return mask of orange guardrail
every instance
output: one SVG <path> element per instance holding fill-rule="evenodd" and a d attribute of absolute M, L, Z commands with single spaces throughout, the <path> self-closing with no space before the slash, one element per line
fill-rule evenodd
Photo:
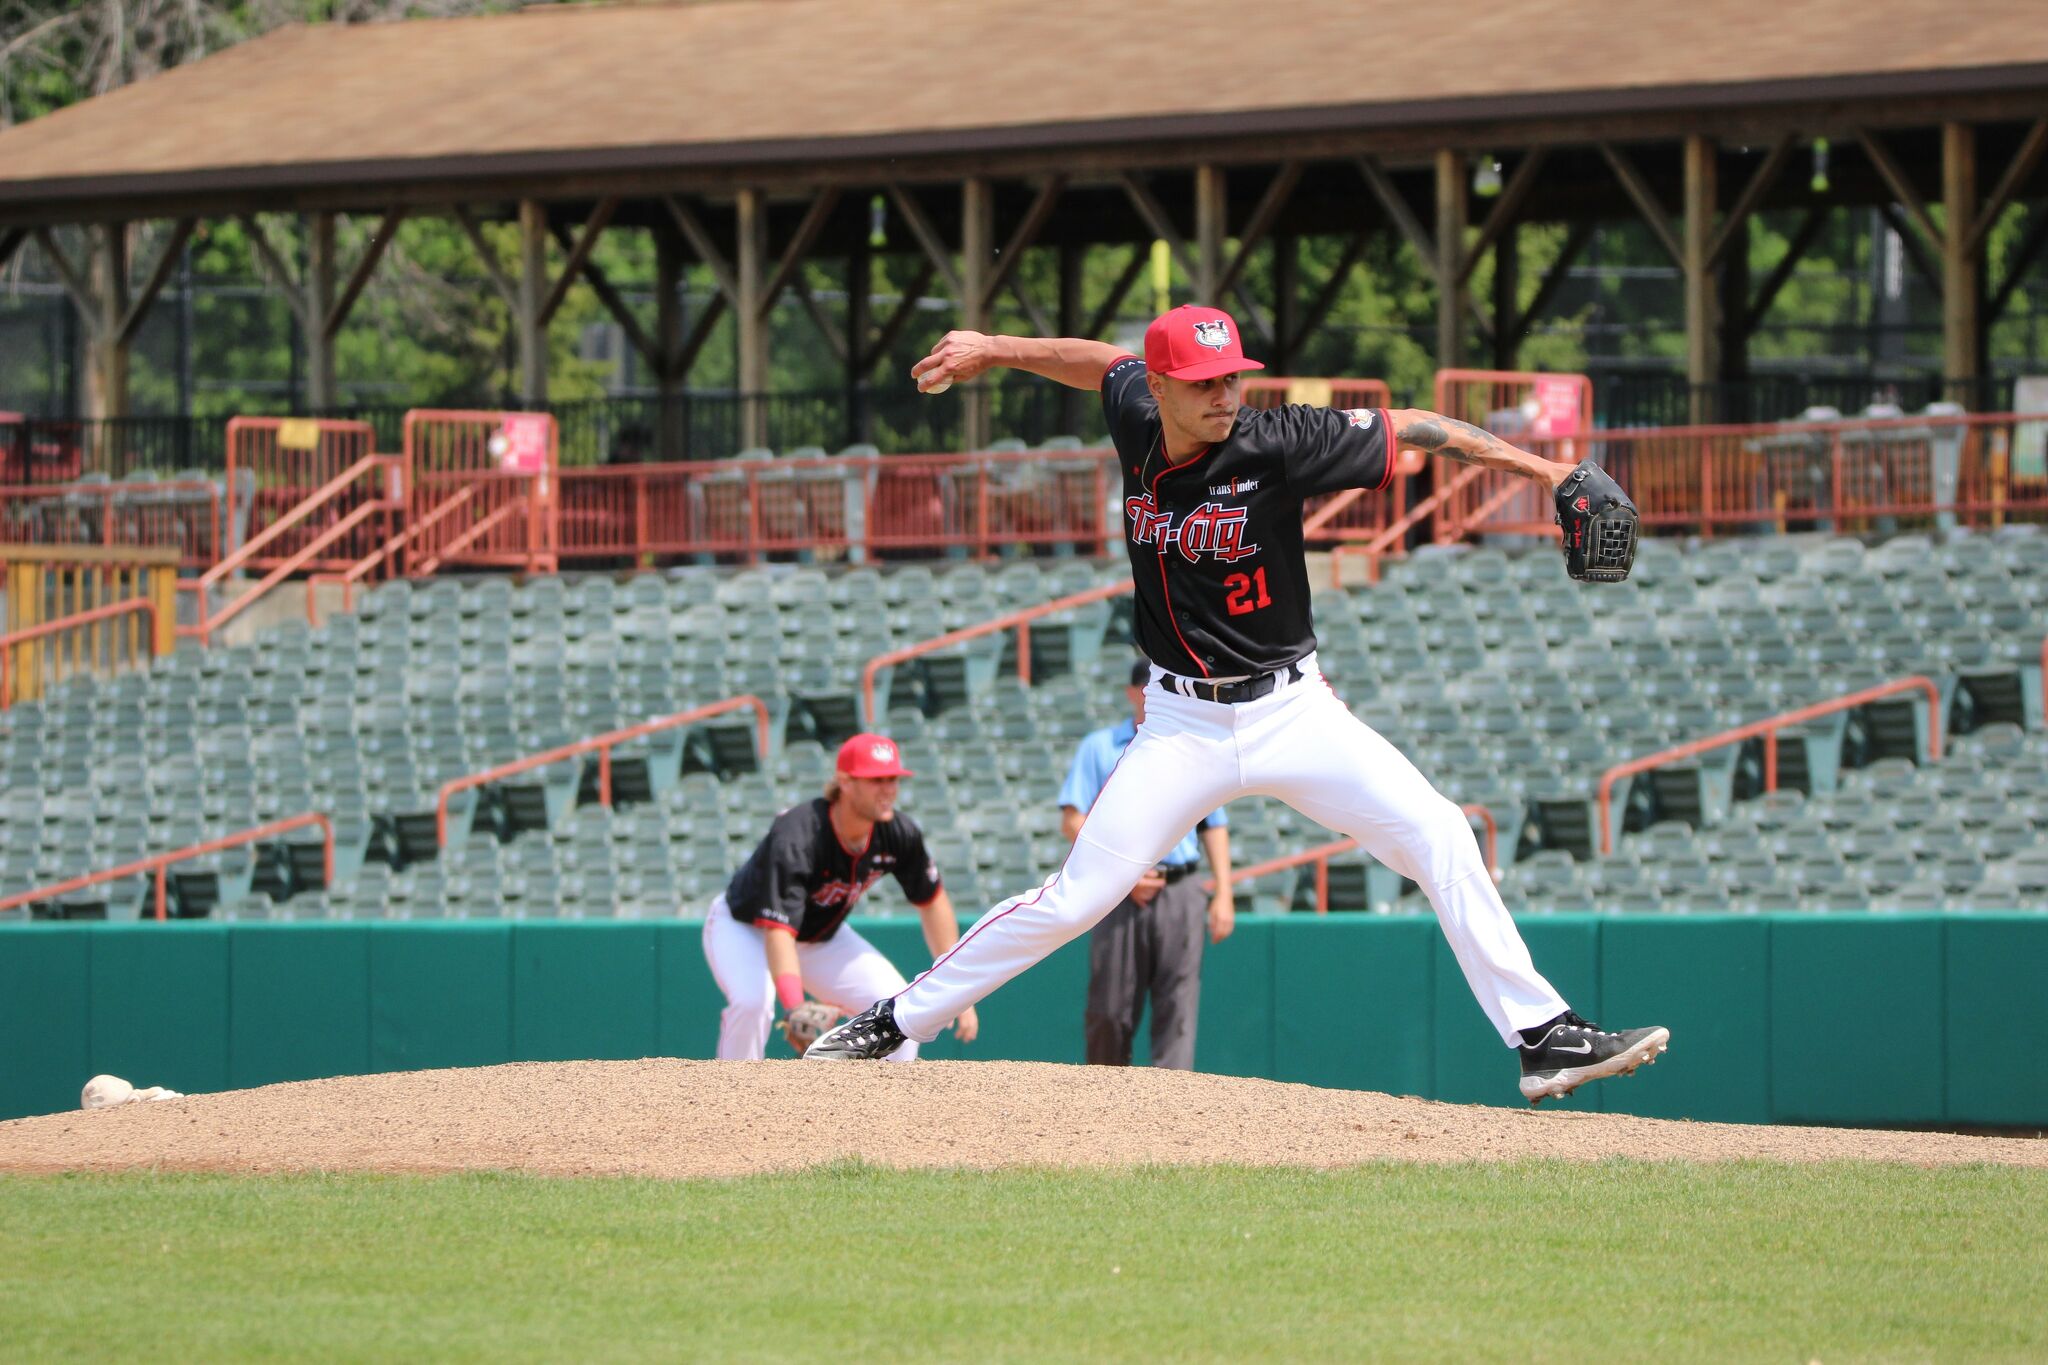
<path fill-rule="evenodd" d="M 237 416 L 229 420 L 225 433 L 225 460 L 228 520 L 233 525 L 239 511 L 246 511 L 251 533 L 266 529 L 270 518 L 288 514 L 349 465 L 375 452 L 375 429 L 365 421 L 323 418 Z M 296 552 L 305 537 L 317 531 L 317 527 L 305 527 L 275 546 L 275 555 L 250 561 L 253 567 L 267 568 Z M 240 474 L 247 472 L 250 486 L 245 495 Z"/>
<path fill-rule="evenodd" d="M 331 820 L 320 812 L 309 812 L 187 847 L 155 855 L 122 866 L 31 889 L 0 900 L 0 911 L 60 896 L 98 883 L 154 872 L 154 917 L 161 922 L 167 918 L 167 869 L 174 863 L 274 837 L 310 825 L 319 824 L 324 834 L 324 881 L 331 886 L 334 873 L 335 838 Z"/>
<path fill-rule="evenodd" d="M 0 542 L 48 545 L 91 545 L 176 549 L 181 567 L 204 569 L 221 557 L 224 519 L 222 490 L 210 481 L 175 480 L 158 482 L 0 485 Z M 206 510 L 200 517 L 187 515 L 202 503 Z"/>
<path fill-rule="evenodd" d="M 138 639 L 131 629 L 126 644 L 130 662 L 138 662 L 153 655 L 158 632 L 158 611 L 155 603 L 143 597 L 108 604 L 0 635 L 0 711 L 11 706 L 15 697 L 13 661 L 16 647 L 64 633 L 87 629 L 126 615 L 140 614 L 147 618 L 148 632 Z M 83 639 L 73 636 L 70 662 L 75 672 L 80 665 L 97 668 L 101 661 L 100 636 L 93 632 L 90 662 L 84 659 Z M 106 662 L 112 663 L 121 643 L 119 635 L 107 640 Z M 59 647 L 56 658 L 61 662 L 64 651 Z"/>
<path fill-rule="evenodd" d="M 1029 622 L 1068 609 L 1133 591 L 1134 581 L 1126 579 L 1114 584 L 1101 586 L 1013 612 L 872 657 L 863 667 L 861 686 L 863 713 L 870 725 L 875 723 L 875 680 L 879 670 L 956 644 L 1012 628 L 1018 629 L 1017 664 L 1019 682 L 1030 687 Z"/>
<path fill-rule="evenodd" d="M 446 534 L 408 542 L 408 575 L 419 576 L 445 566 L 514 568 L 527 573 L 554 572 L 559 564 L 560 497 L 559 425 L 551 414 L 509 411 L 415 409 L 404 415 L 403 442 L 411 516 L 416 537 L 431 514 L 466 504 L 476 519 L 446 528 Z M 465 488 L 470 492 L 463 504 L 452 504 L 450 496 Z"/>
<path fill-rule="evenodd" d="M 687 462 L 565 469 L 560 474 L 560 552 L 563 558 L 616 558 L 645 554 L 713 553 L 757 560 L 764 553 L 808 549 L 877 551 L 961 546 L 985 558 L 1003 545 L 1024 543 L 1105 549 L 1121 536 L 1120 481 L 1109 449 L 952 454 L 863 455 Z"/>
<path fill-rule="evenodd" d="M 1405 555 L 1405 538 L 1412 529 L 1444 503 L 1455 497 L 1466 487 L 1489 472 L 1479 466 L 1458 470 L 1447 482 L 1369 540 L 1357 543 L 1344 543 L 1334 546 L 1329 553 L 1333 587 L 1341 588 L 1343 564 L 1346 557 L 1360 554 L 1367 557 L 1369 583 L 1378 583 L 1381 557 L 1388 554 Z"/>
<path fill-rule="evenodd" d="M 1331 858 L 1356 850 L 1359 846 L 1355 839 L 1344 838 L 1296 853 L 1233 869 L 1230 882 L 1234 888 L 1248 880 L 1314 863 L 1315 869 L 1316 914 L 1329 913 L 1328 865 Z M 1472 802 L 1461 807 L 1465 814 L 1482 822 L 1485 832 L 1483 854 L 1488 873 L 1498 880 L 1500 873 L 1497 855 L 1498 830 L 1496 821 L 1489 807 Z M 1206 883 L 1213 889 L 1213 877 Z"/>
<path fill-rule="evenodd" d="M 1924 691 L 1929 699 L 1928 760 L 1938 761 L 1942 752 L 1940 694 L 1936 683 L 1923 675 L 1912 675 L 1853 692 L 1831 700 L 1802 707 L 1613 766 L 1603 773 L 1598 787 L 1596 801 L 1602 856 L 1613 853 L 1613 833 L 1610 816 L 1613 787 L 1620 779 L 1760 736 L 1765 740 L 1764 782 L 1766 791 L 1777 791 L 1778 732 L 1785 727 L 1910 691 Z"/>
<path fill-rule="evenodd" d="M 387 476 L 401 464 L 397 456 L 369 455 L 358 460 L 198 579 L 181 582 L 179 588 L 196 593 L 200 620 L 190 625 L 180 625 L 178 633 L 211 645 L 213 632 L 229 622 L 291 573 L 307 564 L 324 548 L 346 536 L 374 515 L 404 512 L 404 503 L 381 495 L 363 501 L 312 538 L 304 541 L 294 553 L 278 561 L 256 584 L 215 613 L 210 611 L 210 590 L 224 578 L 253 561 L 258 551 L 343 494 L 363 475 L 380 470 Z"/>
<path fill-rule="evenodd" d="M 744 694 L 562 746 L 451 780 L 441 786 L 436 805 L 436 845 L 447 846 L 448 805 L 453 794 L 594 751 L 599 754 L 599 793 L 602 804 L 611 806 L 611 753 L 613 746 L 666 730 L 706 720 L 744 708 L 752 708 L 758 716 L 757 745 L 763 760 L 768 756 L 772 741 L 770 712 L 765 702 L 755 695 Z"/>

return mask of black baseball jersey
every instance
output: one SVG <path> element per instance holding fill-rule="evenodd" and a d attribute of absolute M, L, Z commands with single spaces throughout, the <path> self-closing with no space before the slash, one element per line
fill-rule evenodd
<path fill-rule="evenodd" d="M 863 894 L 885 875 L 893 874 L 912 905 L 927 905 L 940 889 L 940 877 L 917 824 L 901 812 L 873 827 L 867 845 L 855 851 L 843 847 L 830 821 L 828 804 L 821 796 L 778 814 L 760 844 L 733 877 L 725 893 L 729 912 L 739 922 L 781 925 L 793 931 L 799 942 L 820 942 L 832 937 Z"/>
<path fill-rule="evenodd" d="M 1240 410 L 1229 437 L 1179 466 L 1166 462 L 1161 421 L 1140 358 L 1125 357 L 1110 364 L 1102 384 L 1104 410 L 1123 473 L 1125 531 L 1136 587 L 1135 630 L 1139 647 L 1152 662 L 1168 671 L 1198 678 L 1226 678 L 1271 671 L 1300 659 L 1315 649 L 1301 522 L 1305 499 L 1347 488 L 1384 489 L 1394 468 L 1385 409 L 1339 410 L 1302 405 Z"/>

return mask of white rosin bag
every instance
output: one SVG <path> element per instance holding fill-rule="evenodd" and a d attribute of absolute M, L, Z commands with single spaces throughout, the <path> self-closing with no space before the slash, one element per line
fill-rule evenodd
<path fill-rule="evenodd" d="M 81 1108 L 85 1110 L 104 1109 L 127 1103 L 184 1098 L 181 1093 L 162 1087 L 137 1088 L 124 1079 L 112 1075 L 102 1074 L 94 1077 L 86 1083 L 81 1092 Z"/>

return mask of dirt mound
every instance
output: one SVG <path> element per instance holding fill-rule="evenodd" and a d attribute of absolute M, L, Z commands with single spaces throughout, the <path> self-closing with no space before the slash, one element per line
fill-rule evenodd
<path fill-rule="evenodd" d="M 1526 1157 L 1805 1161 L 1843 1159 L 2048 1166 L 2048 1141 L 1681 1122 L 1568 1112 L 1488 1108 L 1215 1075 L 1022 1063 L 821 1066 L 787 1062 L 648 1061 L 530 1064 L 339 1078 L 0 1122 L 0 1171 L 109 1170 L 142 1167 L 250 1172 L 322 1170 L 433 1171 L 488 1169 L 662 1177 L 729 1176 L 799 1168 L 848 1156 L 895 1167 L 1106 1166 L 1201 1163 L 1336 1166 L 1381 1159 L 1458 1162 Z"/>

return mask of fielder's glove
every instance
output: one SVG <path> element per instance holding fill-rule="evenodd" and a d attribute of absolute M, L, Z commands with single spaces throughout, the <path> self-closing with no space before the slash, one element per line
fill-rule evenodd
<path fill-rule="evenodd" d="M 1639 513 L 1634 503 L 1616 481 L 1589 458 L 1579 463 L 1555 489 L 1556 522 L 1562 529 L 1562 544 L 1569 577 L 1580 581 L 1617 582 L 1625 580 L 1631 568 L 1637 543 Z"/>
<path fill-rule="evenodd" d="M 836 1024 L 840 1016 L 837 1010 L 821 1001 L 807 1000 L 786 1015 L 782 1028 L 785 1038 L 797 1054 L 802 1055 L 817 1038 Z"/>

